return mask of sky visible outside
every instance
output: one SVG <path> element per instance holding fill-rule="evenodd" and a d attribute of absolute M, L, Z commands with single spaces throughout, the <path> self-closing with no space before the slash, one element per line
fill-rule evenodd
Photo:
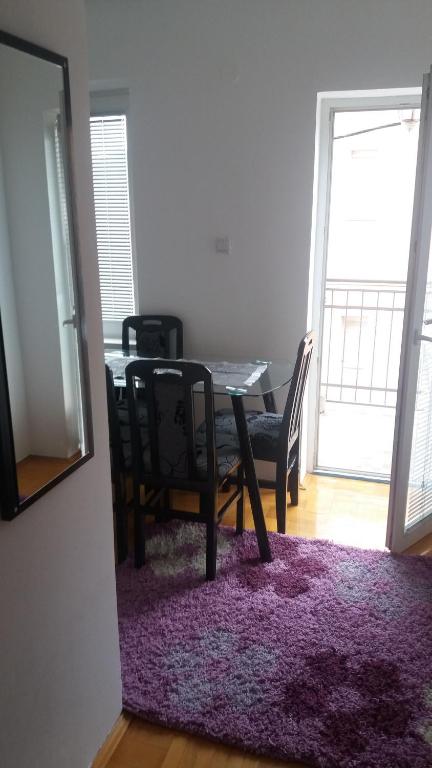
<path fill-rule="evenodd" d="M 335 113 L 327 272 L 327 278 L 382 280 L 406 280 L 408 260 L 419 126 L 419 110 L 394 110 L 370 111 Z M 344 138 L 336 138 L 378 126 L 379 129 Z M 393 127 L 382 127 L 396 123 Z"/>

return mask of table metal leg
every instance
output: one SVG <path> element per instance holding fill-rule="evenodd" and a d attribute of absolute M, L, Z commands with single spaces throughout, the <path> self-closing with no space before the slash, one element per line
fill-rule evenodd
<path fill-rule="evenodd" d="M 264 562 L 271 562 L 272 559 L 258 483 L 256 475 L 255 467 L 245 414 L 242 396 L 232 396 L 232 403 L 238 434 L 245 475 L 248 488 L 258 545 L 261 558 Z"/>
<path fill-rule="evenodd" d="M 277 410 L 273 392 L 270 392 L 263 395 L 264 404 L 267 412 L 276 413 L 277 413 Z"/>

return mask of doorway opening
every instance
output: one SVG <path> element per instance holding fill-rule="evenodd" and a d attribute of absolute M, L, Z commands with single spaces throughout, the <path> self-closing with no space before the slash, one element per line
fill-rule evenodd
<path fill-rule="evenodd" d="M 316 232 L 313 327 L 319 330 L 319 345 L 315 375 L 312 379 L 309 470 L 364 479 L 388 481 L 390 477 L 412 214 L 420 114 L 420 95 L 404 95 L 322 99 L 319 174 L 316 196 Z"/>

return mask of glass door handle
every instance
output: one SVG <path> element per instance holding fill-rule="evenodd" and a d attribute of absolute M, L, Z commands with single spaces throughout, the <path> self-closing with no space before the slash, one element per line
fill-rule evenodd
<path fill-rule="evenodd" d="M 72 317 L 63 321 L 63 327 L 68 326 L 66 325 L 71 325 L 75 328 L 77 328 L 77 318 L 75 314 L 73 314 Z"/>
<path fill-rule="evenodd" d="M 421 341 L 423 341 L 432 342 L 432 336 L 429 336 L 421 334 L 417 331 L 416 330 L 415 337 L 415 342 L 417 343 Z"/>

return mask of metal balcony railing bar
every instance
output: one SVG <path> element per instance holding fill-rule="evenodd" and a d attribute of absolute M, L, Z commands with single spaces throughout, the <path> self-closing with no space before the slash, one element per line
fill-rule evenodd
<path fill-rule="evenodd" d="M 321 391 L 327 401 L 394 408 L 394 397 L 398 387 L 391 385 L 392 380 L 397 382 L 406 285 L 399 281 L 387 281 L 335 279 L 326 281 L 325 292 L 323 345 L 327 347 L 326 360 L 321 372 Z M 373 402 L 372 393 L 384 393 L 384 402 Z M 352 391 L 352 400 L 346 400 L 341 396 L 348 391 Z M 369 393 L 368 403 L 363 398 L 359 401 L 357 394 Z M 346 380 L 348 370 L 353 378 L 355 383 Z M 335 327 L 338 319 L 342 322 L 342 330 Z M 353 329 L 354 325 L 359 328 L 355 339 Z M 371 353 L 367 361 L 367 351 L 370 347 Z M 339 399 L 334 395 L 335 391 L 339 390 Z M 365 371 L 365 348 L 367 367 Z M 348 349 L 349 364 L 347 360 Z"/>

